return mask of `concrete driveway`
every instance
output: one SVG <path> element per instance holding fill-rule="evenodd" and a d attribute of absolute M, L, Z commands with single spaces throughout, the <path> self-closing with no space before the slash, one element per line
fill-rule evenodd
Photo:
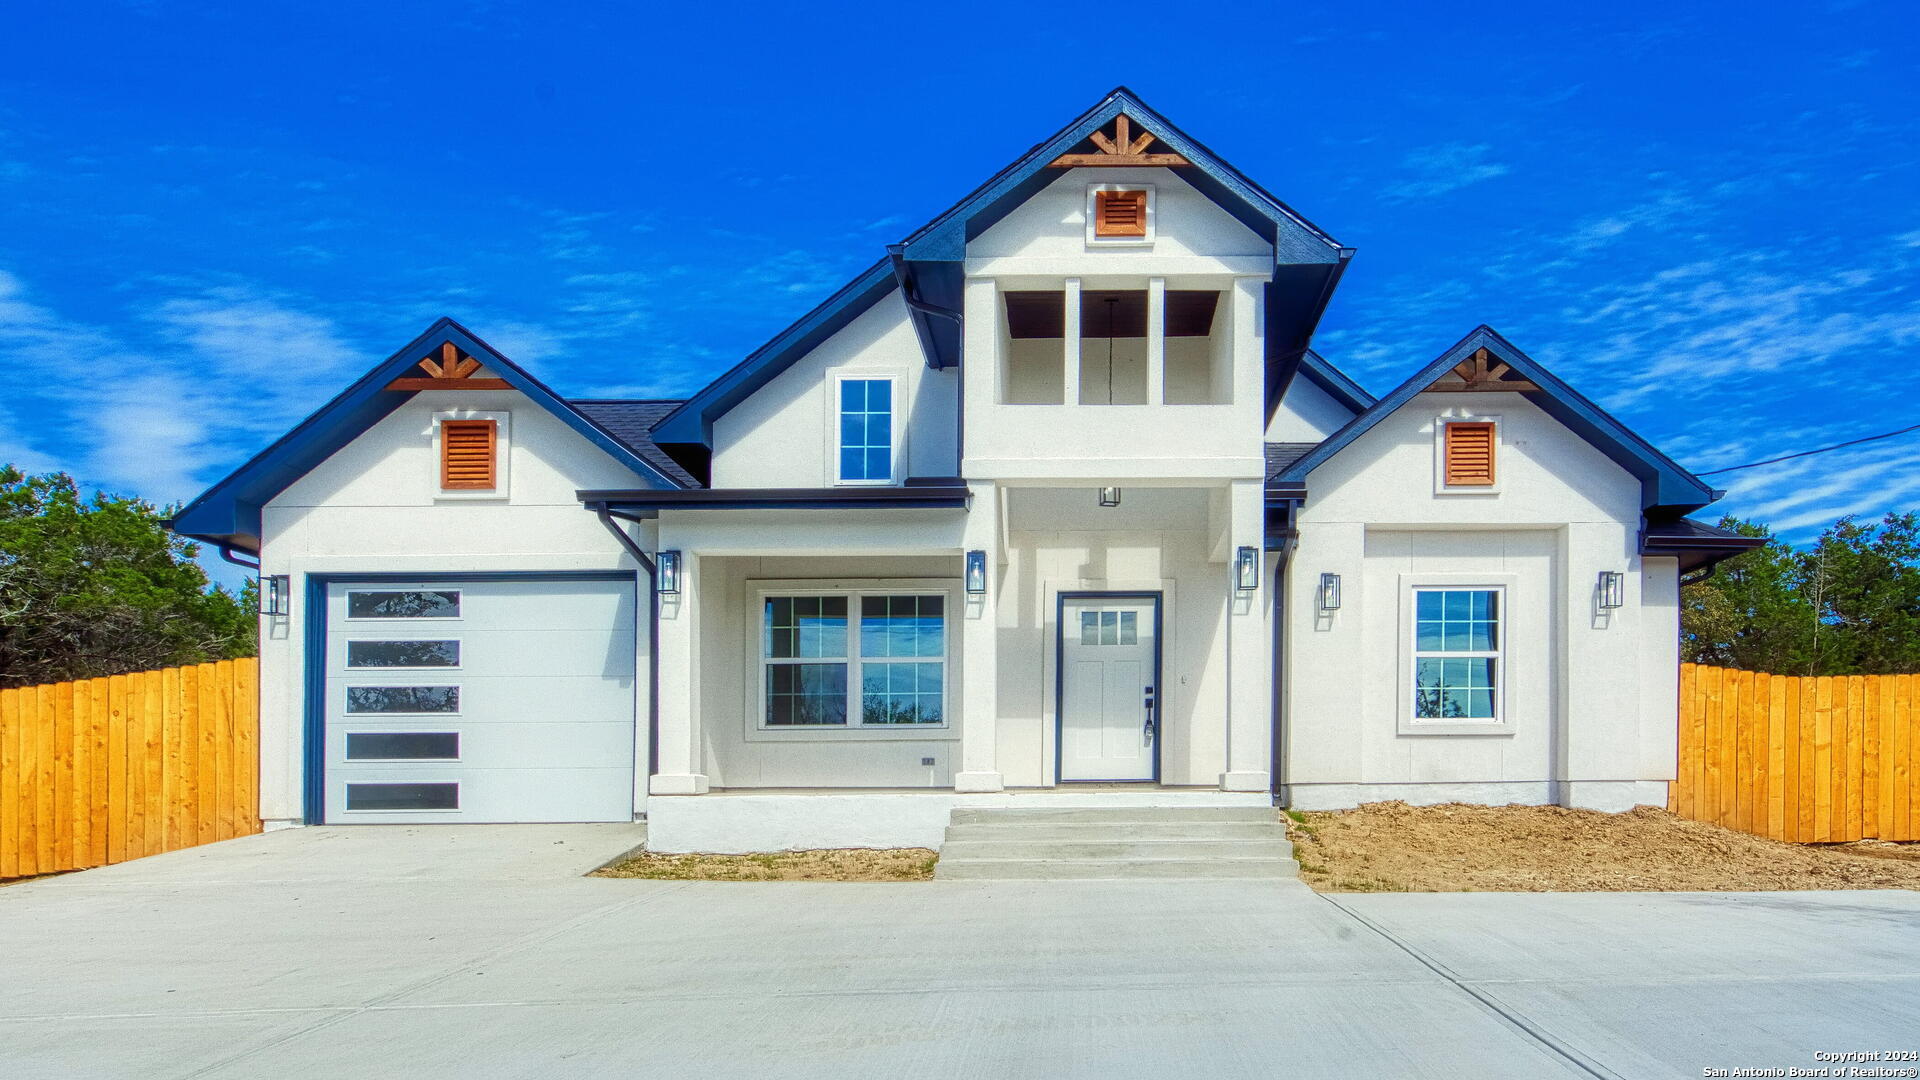
<path fill-rule="evenodd" d="M 1813 1066 L 1817 1050 L 1920 1048 L 1920 893 L 1441 895 L 1317 896 L 1295 883 L 938 883 L 895 885 L 660 883 L 579 877 L 639 841 L 631 826 L 393 827 L 299 829 L 0 889 L 0 1076 L 461 1078 L 578 1076 L 847 1077 L 1617 1077 L 1700 1076 L 1705 1068 Z"/>

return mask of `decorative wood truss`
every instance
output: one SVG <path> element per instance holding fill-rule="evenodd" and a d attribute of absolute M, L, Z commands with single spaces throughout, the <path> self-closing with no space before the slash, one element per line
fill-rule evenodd
<path fill-rule="evenodd" d="M 1488 349 L 1481 348 L 1425 389 L 1436 392 L 1506 391 L 1538 391 L 1539 387 L 1523 377 L 1514 375 L 1507 364 L 1494 359 Z"/>
<path fill-rule="evenodd" d="M 1049 166 L 1056 168 L 1084 167 L 1185 166 L 1191 163 L 1178 153 L 1145 153 L 1158 137 L 1144 130 L 1137 137 L 1132 134 L 1132 121 L 1124 113 L 1115 117 L 1113 136 L 1097 130 L 1089 136 L 1099 152 L 1090 154 L 1064 154 L 1053 160 Z"/>
<path fill-rule="evenodd" d="M 497 378 L 474 378 L 473 374 L 482 364 L 471 356 L 463 356 L 454 344 L 449 341 L 441 344 L 438 361 L 431 355 L 419 361 L 418 367 L 426 373 L 425 377 L 403 377 L 394 379 L 384 388 L 393 391 L 415 391 L 448 389 L 461 390 L 506 390 L 512 388 L 505 380 Z"/>

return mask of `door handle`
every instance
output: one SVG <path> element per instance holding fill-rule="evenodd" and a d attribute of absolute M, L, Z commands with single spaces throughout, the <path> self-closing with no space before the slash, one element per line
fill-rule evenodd
<path fill-rule="evenodd" d="M 1147 686 L 1144 691 L 1144 706 L 1145 716 L 1143 728 L 1143 737 L 1149 742 L 1153 741 L 1156 731 L 1156 704 L 1153 686 Z"/>

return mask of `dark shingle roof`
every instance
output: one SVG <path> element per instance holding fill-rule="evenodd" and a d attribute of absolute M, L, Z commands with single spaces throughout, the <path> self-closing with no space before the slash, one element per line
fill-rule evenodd
<path fill-rule="evenodd" d="M 700 483 L 652 440 L 650 432 L 653 425 L 681 404 L 678 400 L 589 400 L 570 400 L 571 405 L 649 463 L 662 471 L 686 488 L 700 488 Z"/>
<path fill-rule="evenodd" d="M 1275 477 L 1319 445 L 1312 442 L 1289 442 L 1273 443 L 1265 443 L 1266 473 L 1267 480 L 1271 482 Z"/>

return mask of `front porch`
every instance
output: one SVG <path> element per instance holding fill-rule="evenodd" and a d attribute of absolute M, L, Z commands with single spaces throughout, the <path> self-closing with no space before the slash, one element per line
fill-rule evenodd
<path fill-rule="evenodd" d="M 1029 809 L 1083 809 L 1209 807 L 1272 807 L 1272 797 L 1267 792 L 1228 792 L 1213 788 L 1089 784 L 1063 788 L 1010 789 L 997 792 L 963 792 L 921 789 L 844 789 L 840 790 L 748 789 L 711 790 L 701 797 L 655 797 L 648 801 L 648 847 L 651 851 L 732 853 L 830 848 L 885 848 L 918 847 L 939 850 L 953 811 L 962 808 Z"/>
<path fill-rule="evenodd" d="M 658 549 L 679 552 L 678 591 L 662 598 L 658 624 L 658 754 L 646 810 L 660 850 L 742 851 L 831 846 L 936 846 L 952 809 L 1067 799 L 1084 806 L 1271 805 L 1271 560 L 1258 554 L 1264 523 L 1257 483 L 1134 482 L 1116 505 L 1102 505 L 1099 488 L 973 483 L 966 508 L 661 509 L 656 526 Z M 1235 573 L 1241 547 L 1255 553 L 1246 576 Z M 969 552 L 984 572 L 968 576 Z"/>

